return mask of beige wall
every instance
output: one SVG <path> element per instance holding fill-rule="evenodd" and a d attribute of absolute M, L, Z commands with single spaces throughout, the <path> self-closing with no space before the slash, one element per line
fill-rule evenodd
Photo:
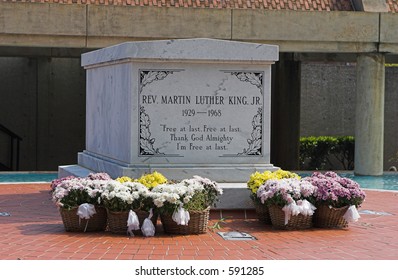
<path fill-rule="evenodd" d="M 135 7 L 92 5 L 73 5 L 30 3 L 3 3 L 0 10 L 0 46 L 6 46 L 90 48 L 99 48 L 130 40 L 186 38 L 200 37 L 249 41 L 278 44 L 281 52 L 370 52 L 379 50 L 398 53 L 398 36 L 395 28 L 398 24 L 398 14 L 358 12 L 312 12 L 221 9 Z"/>

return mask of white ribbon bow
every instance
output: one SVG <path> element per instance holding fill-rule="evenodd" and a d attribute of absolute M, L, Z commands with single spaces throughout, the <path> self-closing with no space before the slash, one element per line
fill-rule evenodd
<path fill-rule="evenodd" d="M 91 204 L 87 203 L 83 203 L 78 207 L 77 214 L 79 217 L 79 226 L 80 224 L 80 220 L 82 219 L 87 219 L 84 231 L 85 232 L 87 228 L 88 224 L 88 220 L 95 214 L 96 214 L 95 206 Z"/>
<path fill-rule="evenodd" d="M 141 228 L 141 230 L 144 236 L 154 236 L 155 234 L 155 227 L 151 219 L 153 215 L 153 209 L 150 209 L 149 216 L 145 219 Z"/>
<path fill-rule="evenodd" d="M 309 216 L 313 215 L 314 211 L 317 208 L 305 199 L 304 200 L 300 200 L 296 202 L 294 201 L 291 203 L 283 207 L 282 209 L 285 213 L 285 226 L 289 221 L 292 215 L 295 216 L 299 214 L 305 215 L 306 216 L 311 215 Z"/>
<path fill-rule="evenodd" d="M 300 206 L 299 207 L 300 214 L 307 216 L 311 216 L 313 215 L 315 210 L 317 208 L 308 201 L 304 199 L 304 200 L 299 201 L 296 203 Z"/>
<path fill-rule="evenodd" d="M 360 217 L 359 213 L 356 208 L 355 205 L 351 205 L 347 210 L 343 217 L 347 222 L 357 222 Z"/>
<path fill-rule="evenodd" d="M 83 203 L 85 204 L 81 204 L 78 208 L 77 215 L 82 219 L 89 219 L 95 214 L 96 214 L 95 206 L 91 204 L 87 203 Z"/>
<path fill-rule="evenodd" d="M 190 215 L 188 211 L 186 210 L 181 206 L 176 210 L 175 210 L 172 216 L 173 222 L 174 220 L 177 224 L 178 225 L 188 225 L 190 219 Z"/>
<path fill-rule="evenodd" d="M 133 236 L 134 236 L 133 230 L 138 230 L 140 229 L 139 225 L 139 221 L 138 217 L 134 211 L 130 209 L 127 222 L 128 230 L 127 230 L 130 235 Z"/>
<path fill-rule="evenodd" d="M 284 211 L 285 215 L 285 225 L 289 223 L 288 222 L 290 219 L 292 215 L 298 215 L 300 213 L 299 210 L 299 209 L 295 201 L 293 201 L 293 202 L 289 204 L 284 206 L 282 209 Z"/>

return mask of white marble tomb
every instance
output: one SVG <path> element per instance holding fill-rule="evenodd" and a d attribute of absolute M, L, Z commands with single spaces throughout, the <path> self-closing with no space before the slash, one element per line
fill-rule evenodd
<path fill-rule="evenodd" d="M 252 172 L 277 169 L 270 162 L 270 151 L 271 65 L 278 60 L 278 46 L 209 39 L 184 39 L 141 42 L 129 42 L 87 53 L 82 55 L 82 65 L 87 72 L 86 149 L 78 154 L 78 166 L 60 166 L 60 172 L 76 174 L 89 170 L 96 172 L 106 172 L 113 177 L 124 176 L 137 177 L 146 172 L 158 171 L 170 179 L 184 179 L 198 174 L 219 182 L 246 182 Z"/>

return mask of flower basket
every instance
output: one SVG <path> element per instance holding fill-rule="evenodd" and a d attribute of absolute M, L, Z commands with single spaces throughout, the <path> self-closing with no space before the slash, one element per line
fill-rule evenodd
<path fill-rule="evenodd" d="M 267 208 L 269 208 L 270 220 L 271 218 L 272 225 L 275 229 L 294 230 L 298 230 L 311 228 L 313 224 L 312 225 L 313 216 L 311 215 L 306 215 L 300 214 L 291 216 L 287 224 L 285 226 L 285 213 L 282 209 L 282 207 L 275 205 L 271 205 Z"/>
<path fill-rule="evenodd" d="M 251 174 L 249 179 L 247 183 L 247 187 L 250 192 L 250 197 L 253 202 L 258 220 L 265 224 L 271 224 L 271 219 L 269 214 L 268 205 L 261 203 L 260 199 L 257 196 L 257 192 L 259 188 L 263 185 L 269 180 L 278 180 L 283 179 L 294 178 L 298 179 L 301 177 L 298 174 L 280 169 L 273 172 L 267 170 L 262 173 L 257 171 Z"/>
<path fill-rule="evenodd" d="M 269 179 L 265 184 L 261 185 L 257 191 L 257 196 L 263 204 L 267 205 L 272 225 L 277 229 L 287 229 L 291 230 L 300 229 L 306 229 L 312 227 L 312 218 L 315 208 L 308 200 L 312 200 L 312 197 L 315 187 L 308 182 L 295 178 L 288 178 L 279 180 Z"/>
<path fill-rule="evenodd" d="M 113 233 L 120 234 L 127 234 L 127 221 L 129 213 L 129 211 L 122 211 L 118 212 L 110 211 L 108 209 L 108 230 Z"/>
<path fill-rule="evenodd" d="M 199 176 L 195 176 L 191 179 L 186 179 L 180 182 L 173 184 L 165 184 L 156 186 L 151 192 L 154 204 L 158 209 L 163 227 L 165 233 L 178 234 L 184 235 L 189 234 L 201 234 L 206 232 L 209 218 L 210 208 L 218 200 L 218 196 L 224 193 L 217 183 L 207 178 L 203 178 Z"/>
<path fill-rule="evenodd" d="M 255 207 L 255 211 L 258 219 L 262 223 L 271 225 L 272 224 L 270 215 L 269 211 L 268 206 L 259 202 L 254 200 L 253 202 Z"/>
<path fill-rule="evenodd" d="M 64 226 L 66 231 L 71 232 L 82 232 L 103 231 L 106 229 L 107 223 L 107 213 L 105 207 L 95 206 L 96 213 L 89 219 L 81 219 L 77 214 L 78 207 L 75 207 L 69 210 L 62 208 L 59 209 Z"/>
<path fill-rule="evenodd" d="M 315 227 L 324 228 L 343 228 L 348 227 L 348 223 L 343 217 L 349 207 L 350 206 L 346 206 L 339 208 L 329 207 L 329 205 L 323 204 L 318 204 L 314 214 L 314 225 Z"/>
<path fill-rule="evenodd" d="M 128 228 L 127 223 L 129 212 L 130 211 L 123 211 L 117 212 L 108 210 L 108 228 L 110 232 L 117 234 L 127 234 Z M 141 210 L 133 210 L 136 214 L 138 218 L 140 225 L 141 226 L 146 218 L 148 218 L 149 214 L 149 212 Z M 152 223 L 156 226 L 157 220 L 159 215 L 155 212 L 152 217 L 151 219 Z M 133 233 L 136 234 L 142 234 L 140 230 L 134 230 Z"/>
<path fill-rule="evenodd" d="M 351 179 L 339 176 L 336 172 L 329 171 L 324 174 L 319 172 L 315 172 L 309 177 L 305 179 L 315 186 L 316 186 L 315 199 L 315 204 L 317 208 L 314 214 L 314 226 L 324 228 L 342 228 L 347 227 L 349 222 L 356 222 L 360 216 L 357 210 L 365 199 L 366 195 L 358 183 Z"/>
<path fill-rule="evenodd" d="M 210 207 L 209 207 L 201 211 L 189 211 L 190 217 L 190 221 L 189 219 L 188 225 L 178 225 L 172 218 L 172 214 L 160 213 L 160 217 L 164 231 L 165 233 L 182 235 L 197 234 L 201 234 L 206 233 L 209 219 Z"/>

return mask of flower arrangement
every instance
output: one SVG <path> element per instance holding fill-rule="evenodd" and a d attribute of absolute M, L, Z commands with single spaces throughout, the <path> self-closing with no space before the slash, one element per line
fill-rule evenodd
<path fill-rule="evenodd" d="M 204 188 L 201 184 L 190 184 L 187 182 L 181 181 L 183 182 L 172 184 L 165 184 L 159 185 L 152 189 L 152 197 L 154 205 L 158 208 L 160 213 L 164 213 L 171 214 L 177 209 L 181 207 L 187 208 L 187 210 L 199 209 L 203 208 L 205 198 L 203 194 Z"/>
<path fill-rule="evenodd" d="M 147 187 L 137 182 L 129 182 L 121 183 L 115 180 L 112 180 L 107 183 L 101 195 L 101 198 L 104 206 L 109 210 L 115 212 L 127 211 L 129 210 L 138 209 L 146 211 L 153 207 L 152 200 L 150 194 L 150 192 Z"/>
<path fill-rule="evenodd" d="M 360 189 L 360 185 L 354 181 L 348 178 L 341 177 L 334 172 L 329 171 L 324 174 L 319 172 L 315 172 L 309 177 L 303 179 L 309 182 L 316 187 L 316 191 L 314 192 L 314 196 L 316 204 L 326 204 L 329 206 L 337 208 L 353 205 L 357 207 L 361 205 L 365 198 L 365 192 Z"/>
<path fill-rule="evenodd" d="M 342 228 L 347 227 L 349 222 L 354 222 L 361 218 L 356 208 L 361 205 L 365 198 L 365 193 L 360 189 L 360 185 L 354 181 L 348 178 L 341 177 L 334 172 L 329 171 L 324 174 L 315 171 L 311 176 L 304 179 L 312 184 L 316 187 L 316 191 L 314 193 L 315 204 L 317 208 L 314 218 L 315 226 L 319 227 L 338 228 Z"/>
<path fill-rule="evenodd" d="M 108 180 L 99 180 L 95 178 L 106 178 L 104 177 L 91 177 L 81 178 L 71 176 L 52 181 L 52 189 L 51 193 L 53 202 L 57 205 L 66 231 L 100 231 L 105 230 L 107 222 L 106 211 L 102 206 L 101 195 Z M 85 220 L 82 224 L 81 220 Z"/>
<path fill-rule="evenodd" d="M 192 179 L 189 179 L 182 181 L 188 184 L 198 184 L 202 186 L 203 186 L 204 190 L 203 194 L 204 196 L 202 207 L 215 206 L 216 202 L 220 201 L 219 200 L 219 196 L 223 194 L 223 191 L 215 181 L 195 175 Z"/>
<path fill-rule="evenodd" d="M 156 206 L 160 214 L 161 219 L 165 232 L 179 234 L 197 234 L 206 232 L 209 215 L 210 206 L 214 205 L 218 199 L 218 196 L 222 194 L 222 190 L 217 183 L 209 179 L 198 176 L 192 178 L 183 180 L 177 183 L 159 185 L 153 188 L 151 192 L 154 205 Z"/>
<path fill-rule="evenodd" d="M 100 197 L 105 185 L 109 181 L 103 180 L 93 180 L 84 178 L 68 177 L 53 183 L 54 187 L 52 194 L 52 200 L 58 207 L 69 210 L 82 204 L 87 203 L 95 205 L 101 205 L 101 201 Z"/>
<path fill-rule="evenodd" d="M 113 233 L 127 233 L 134 236 L 134 232 L 137 233 L 141 229 L 142 234 L 145 236 L 154 236 L 155 232 L 155 227 L 158 216 L 157 213 L 153 213 L 154 204 L 153 204 L 150 190 L 142 184 L 134 181 L 126 181 L 122 183 L 117 180 L 110 180 L 101 195 L 101 197 L 103 204 L 107 210 L 108 218 L 108 228 Z"/>
<path fill-rule="evenodd" d="M 273 172 L 269 171 L 266 171 L 262 173 L 258 172 L 252 173 L 247 183 L 247 187 L 251 192 L 251 198 L 255 200 L 257 199 L 257 192 L 260 186 L 267 182 L 267 181 L 272 179 L 276 180 L 292 178 L 300 179 L 300 177 L 298 174 L 280 169 Z"/>
<path fill-rule="evenodd" d="M 218 199 L 218 196 L 222 194 L 222 189 L 214 182 L 208 179 L 197 176 L 195 176 L 191 179 L 186 179 L 174 184 L 164 184 L 156 186 L 152 190 L 152 196 L 154 205 L 159 209 L 161 213 L 168 213 L 170 214 L 180 207 L 182 207 L 188 211 L 198 211 L 203 210 L 210 206 L 214 205 Z"/>
<path fill-rule="evenodd" d="M 281 180 L 272 179 L 268 180 L 264 185 L 260 186 L 257 192 L 257 196 L 263 204 L 271 205 L 275 205 L 283 207 L 290 204 L 301 204 L 303 200 L 313 201 L 313 195 L 316 188 L 309 182 L 304 180 L 300 180 L 295 178 L 290 178 L 288 179 L 279 179 Z"/>
<path fill-rule="evenodd" d="M 315 206 L 311 203 L 315 189 L 313 185 L 307 181 L 302 180 L 295 178 L 290 178 L 288 179 L 278 179 L 280 180 L 272 179 L 268 180 L 264 185 L 260 186 L 257 193 L 257 197 L 260 199 L 261 203 L 266 204 L 270 209 L 271 221 L 274 226 L 281 227 L 288 225 L 289 221 L 292 216 L 297 216 L 300 214 L 305 217 L 301 219 L 296 219 L 295 223 L 304 221 L 304 223 L 299 226 L 305 228 L 310 227 L 312 223 L 310 219 L 304 216 L 311 216 L 314 214 Z M 284 223 L 278 222 L 279 211 L 280 208 L 284 213 Z"/>

